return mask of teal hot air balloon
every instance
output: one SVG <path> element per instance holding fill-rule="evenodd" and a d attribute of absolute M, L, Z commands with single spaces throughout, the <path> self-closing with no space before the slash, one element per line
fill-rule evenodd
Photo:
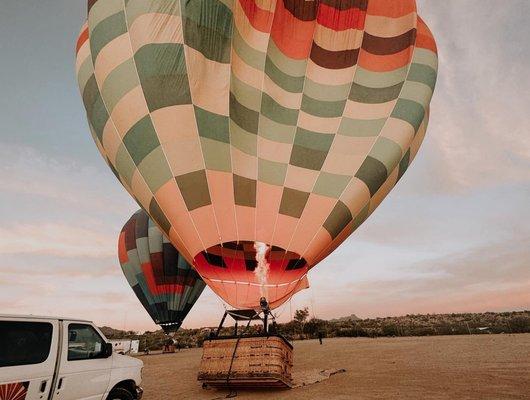
<path fill-rule="evenodd" d="M 134 292 L 155 323 L 161 326 L 166 333 L 177 330 L 205 288 L 205 284 L 198 274 L 165 237 L 144 211 L 140 210 L 133 215 L 124 226 L 119 237 L 118 249 L 119 259 L 123 272 Z"/>

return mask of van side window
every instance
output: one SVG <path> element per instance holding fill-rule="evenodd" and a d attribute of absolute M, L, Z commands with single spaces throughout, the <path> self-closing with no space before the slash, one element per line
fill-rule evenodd
<path fill-rule="evenodd" d="M 105 342 L 92 326 L 84 324 L 69 324 L 68 331 L 68 361 L 83 360 L 99 358 L 103 357 Z"/>
<path fill-rule="evenodd" d="M 46 361 L 50 352 L 52 338 L 53 328 L 52 324 L 43 322 L 28 322 L 0 321 L 0 367 L 38 364 Z"/>

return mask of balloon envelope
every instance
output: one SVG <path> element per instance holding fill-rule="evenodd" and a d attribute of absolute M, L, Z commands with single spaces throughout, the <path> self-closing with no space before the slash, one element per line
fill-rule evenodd
<path fill-rule="evenodd" d="M 88 21 L 78 40 L 77 74 L 95 143 L 120 181 L 220 297 L 237 308 L 256 308 L 263 293 L 275 308 L 307 285 L 306 273 L 341 244 L 377 207 L 408 168 L 424 138 L 437 72 L 436 46 L 431 33 L 417 13 L 415 0 L 196 0 L 192 1 L 166 0 L 90 0 Z M 266 274 L 257 273 L 256 249 L 265 246 Z"/>
<path fill-rule="evenodd" d="M 124 226 L 119 236 L 118 249 L 119 259 L 124 275 L 138 298 L 155 323 L 161 325 L 165 331 L 173 331 L 177 330 L 205 288 L 205 284 L 189 263 L 184 259 L 167 239 L 144 211 L 140 210 L 132 216 Z"/>

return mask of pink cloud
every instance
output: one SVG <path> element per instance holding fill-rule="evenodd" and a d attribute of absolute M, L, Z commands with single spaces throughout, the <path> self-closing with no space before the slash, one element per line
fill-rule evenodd
<path fill-rule="evenodd" d="M 35 224 L 14 224 L 10 226 L 0 228 L 0 254 L 41 254 L 67 257 L 82 256 L 99 257 L 114 256 L 116 252 L 117 233 L 105 231 L 96 231 L 64 224 L 50 222 Z"/>

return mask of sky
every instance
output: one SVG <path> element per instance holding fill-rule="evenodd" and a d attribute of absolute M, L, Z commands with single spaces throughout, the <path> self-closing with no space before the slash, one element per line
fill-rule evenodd
<path fill-rule="evenodd" d="M 401 181 L 371 217 L 329 257 L 308 274 L 312 287 L 276 311 L 280 321 L 287 321 L 294 310 L 308 305 L 311 316 L 328 319 L 354 314 L 363 318 L 420 313 L 480 312 L 530 309 L 530 41 L 530 1 L 514 0 L 500 4 L 497 0 L 418 0 L 419 12 L 436 36 L 440 59 L 439 79 L 431 107 L 431 119 L 427 136 L 418 156 Z M 25 1 L 0 1 L 0 303 L 0 313 L 59 315 L 90 319 L 119 329 L 146 330 L 156 328 L 124 279 L 115 253 L 119 230 L 137 207 L 103 162 L 91 138 L 75 80 L 74 49 L 76 38 L 85 16 L 86 0 Z M 208 288 L 186 320 L 184 327 L 216 326 L 224 307 Z"/>

